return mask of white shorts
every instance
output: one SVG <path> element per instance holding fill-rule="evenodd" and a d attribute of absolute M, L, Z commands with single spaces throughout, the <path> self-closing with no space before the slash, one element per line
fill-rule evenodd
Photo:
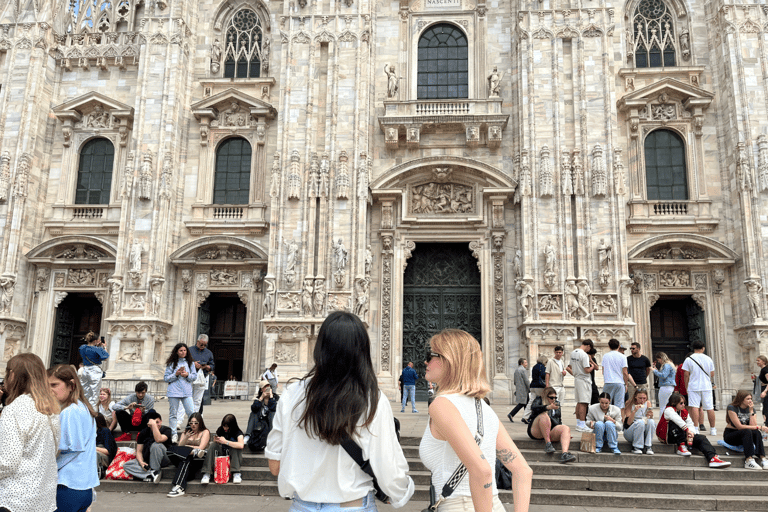
<path fill-rule="evenodd" d="M 697 408 L 701 406 L 703 410 L 708 411 L 714 409 L 713 404 L 713 394 L 711 390 L 701 391 L 694 391 L 688 390 L 688 404 L 690 407 Z"/>
<path fill-rule="evenodd" d="M 577 403 L 584 403 L 589 404 L 591 400 L 592 392 L 591 381 L 587 381 L 579 379 L 575 379 L 575 399 Z"/>

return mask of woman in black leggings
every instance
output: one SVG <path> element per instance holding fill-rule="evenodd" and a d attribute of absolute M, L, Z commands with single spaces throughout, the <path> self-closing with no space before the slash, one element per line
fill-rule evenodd
<path fill-rule="evenodd" d="M 184 496 L 188 480 L 192 478 L 196 472 L 202 468 L 207 449 L 210 442 L 210 433 L 207 429 L 200 413 L 196 412 L 189 416 L 187 428 L 182 435 L 178 444 L 171 447 L 168 451 L 169 458 L 178 466 L 172 484 L 172 490 L 166 495 L 170 498 Z"/>
<path fill-rule="evenodd" d="M 757 470 L 768 469 L 768 460 L 765 456 L 765 451 L 762 439 L 762 432 L 768 432 L 768 426 L 758 426 L 754 410 L 752 393 L 746 390 L 739 390 L 733 401 L 727 408 L 727 425 L 723 437 L 726 443 L 736 446 L 743 446 L 745 458 L 744 468 Z"/>

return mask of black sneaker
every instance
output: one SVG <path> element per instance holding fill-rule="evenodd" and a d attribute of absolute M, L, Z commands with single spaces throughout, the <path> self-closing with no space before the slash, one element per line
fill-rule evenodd
<path fill-rule="evenodd" d="M 521 422 L 525 424 L 529 424 L 530 422 L 530 420 L 525 419 L 524 417 L 522 420 L 521 418 Z"/>
<path fill-rule="evenodd" d="M 556 451 L 554 447 L 551 442 L 547 442 L 545 448 L 545 453 L 549 453 L 547 454 L 553 453 Z"/>
<path fill-rule="evenodd" d="M 159 470 L 157 471 L 153 471 L 149 472 L 151 473 L 150 479 L 151 478 L 153 483 L 158 484 L 162 476 L 162 472 L 163 471 Z"/>
<path fill-rule="evenodd" d="M 507 416 L 510 422 L 514 423 L 513 417 L 511 411 Z"/>
<path fill-rule="evenodd" d="M 563 452 L 560 459 L 560 463 L 565 463 L 573 461 L 575 461 L 577 457 L 569 452 Z"/>

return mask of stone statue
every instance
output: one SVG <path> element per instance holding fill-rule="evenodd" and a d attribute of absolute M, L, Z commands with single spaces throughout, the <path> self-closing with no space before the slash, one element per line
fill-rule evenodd
<path fill-rule="evenodd" d="M 555 270 L 556 264 L 556 256 L 554 247 L 549 240 L 544 250 L 545 263 L 544 270 L 544 282 L 546 287 L 550 290 L 554 288 L 557 275 Z"/>
<path fill-rule="evenodd" d="M 577 300 L 578 304 L 577 311 L 580 315 L 581 318 L 585 318 L 589 317 L 590 313 L 591 288 L 585 279 L 581 279 L 578 283 L 578 293 Z"/>
<path fill-rule="evenodd" d="M 761 284 L 756 279 L 750 279 L 743 282 L 747 287 L 750 311 L 754 319 L 761 319 L 761 300 L 760 293 L 763 288 Z"/>
<path fill-rule="evenodd" d="M 606 288 L 610 281 L 610 271 L 609 267 L 612 257 L 612 250 L 611 246 L 606 244 L 604 239 L 601 239 L 598 249 L 599 276 L 601 288 Z"/>
<path fill-rule="evenodd" d="M 394 65 L 385 64 L 385 68 L 384 71 L 388 78 L 387 87 L 387 98 L 394 98 L 397 93 L 399 86 L 399 80 L 397 74 L 396 74 Z"/>
<path fill-rule="evenodd" d="M 571 318 L 578 318 L 577 316 L 579 308 L 578 297 L 579 291 L 575 279 L 567 279 L 565 287 L 565 297 L 566 311 L 570 319 Z"/>
<path fill-rule="evenodd" d="M 102 104 L 96 104 L 92 112 L 87 119 L 86 126 L 90 128 L 105 128 L 109 126 L 110 114 L 104 110 Z"/>
<path fill-rule="evenodd" d="M 304 316 L 312 316 L 313 308 L 313 297 L 312 278 L 304 278 L 304 284 L 301 296 L 302 309 Z"/>
<path fill-rule="evenodd" d="M 488 77 L 488 92 L 489 98 L 494 98 L 499 97 L 500 87 L 500 82 L 501 78 L 499 74 L 496 66 L 494 66 L 492 73 Z"/>
<path fill-rule="evenodd" d="M 367 314 L 369 306 L 368 289 L 370 282 L 370 278 L 359 278 L 355 280 L 357 295 L 354 310 L 354 314 L 362 319 Z"/>
<path fill-rule="evenodd" d="M 621 282 L 621 311 L 622 319 L 629 319 L 631 316 L 630 312 L 631 310 L 631 295 L 634 281 L 630 279 L 626 279 Z"/>
<path fill-rule="evenodd" d="M 162 296 L 162 288 L 164 280 L 161 278 L 153 278 L 151 282 L 151 314 L 155 316 L 159 316 L 159 314 Z"/>
<path fill-rule="evenodd" d="M 366 249 L 365 258 L 365 272 L 366 276 L 370 276 L 371 275 L 372 267 L 373 256 L 372 255 L 371 247 L 369 244 Z"/>
<path fill-rule="evenodd" d="M 273 279 L 265 279 L 266 289 L 263 304 L 266 317 L 274 317 L 275 295 L 275 287 Z"/>
<path fill-rule="evenodd" d="M 298 245 L 294 239 L 289 241 L 283 241 L 287 249 L 287 254 L 285 268 L 285 272 L 294 272 L 297 259 Z"/>
<path fill-rule="evenodd" d="M 335 260 L 335 267 L 338 272 L 342 272 L 346 268 L 347 262 L 348 252 L 345 247 L 341 238 L 339 238 L 337 243 L 333 244 L 333 249 Z"/>
<path fill-rule="evenodd" d="M 122 311 L 120 306 L 121 302 L 121 293 L 124 286 L 122 282 L 119 278 L 113 277 L 107 281 L 109 285 L 110 291 L 110 298 L 114 314 L 121 314 Z"/>
<path fill-rule="evenodd" d="M 518 293 L 518 298 L 523 316 L 524 320 L 530 318 L 533 312 L 533 306 L 534 294 L 532 286 L 527 282 L 523 280 L 518 280 L 516 284 L 516 289 Z"/>
<path fill-rule="evenodd" d="M 325 281 L 323 277 L 317 276 L 314 282 L 313 304 L 314 312 L 315 316 L 322 316 L 324 311 L 325 299 Z"/>
<path fill-rule="evenodd" d="M 6 313 L 10 312 L 15 286 L 15 276 L 7 274 L 0 277 L 0 313 Z"/>
<path fill-rule="evenodd" d="M 521 249 L 517 249 L 515 253 L 514 260 L 513 259 L 514 277 L 517 278 L 522 278 L 522 254 Z"/>
<path fill-rule="evenodd" d="M 220 41 L 217 39 L 215 39 L 211 47 L 211 73 L 215 75 L 219 73 L 220 69 L 222 50 Z"/>
<path fill-rule="evenodd" d="M 141 270 L 141 266 L 143 247 L 141 241 L 138 239 L 134 239 L 133 245 L 132 245 L 129 257 L 130 261 L 130 271 L 136 272 Z"/>

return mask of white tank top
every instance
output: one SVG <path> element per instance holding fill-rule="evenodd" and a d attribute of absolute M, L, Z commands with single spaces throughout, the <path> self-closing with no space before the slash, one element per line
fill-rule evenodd
<path fill-rule="evenodd" d="M 437 439 L 433 436 L 428 422 L 426 429 L 419 446 L 419 453 L 421 461 L 432 473 L 432 483 L 436 490 L 437 496 L 441 494 L 442 489 L 446 482 L 461 462 L 448 442 Z M 499 425 L 499 420 L 494 411 L 481 399 L 484 435 L 480 445 L 481 450 L 489 464 L 491 471 L 495 475 L 496 444 Z M 474 398 L 459 394 L 439 395 L 447 398 L 458 410 L 473 436 L 477 433 L 477 416 Z M 471 496 L 468 473 L 462 479 L 450 497 L 463 496 Z M 493 495 L 499 494 L 494 476 L 492 480 Z"/>

